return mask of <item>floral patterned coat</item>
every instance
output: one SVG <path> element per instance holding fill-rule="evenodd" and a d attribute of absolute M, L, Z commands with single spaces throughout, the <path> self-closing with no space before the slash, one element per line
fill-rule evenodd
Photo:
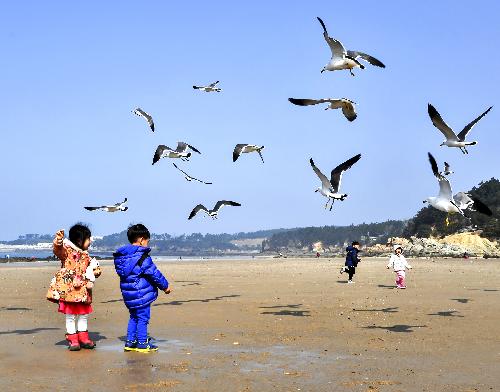
<path fill-rule="evenodd" d="M 92 300 L 91 282 L 85 278 L 85 272 L 90 263 L 90 257 L 88 252 L 80 249 L 67 239 L 64 239 L 63 244 L 58 244 L 54 240 L 53 247 L 54 254 L 61 260 L 61 268 L 51 280 L 47 295 L 48 300 L 54 302 L 65 301 L 65 302 L 90 304 Z M 93 270 L 96 276 L 100 275 L 100 271 Z"/>

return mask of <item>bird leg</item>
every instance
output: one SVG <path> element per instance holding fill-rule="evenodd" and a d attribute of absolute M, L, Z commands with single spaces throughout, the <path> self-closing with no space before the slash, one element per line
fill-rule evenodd
<path fill-rule="evenodd" d="M 448 226 L 449 226 L 449 215 L 447 214 L 445 221 L 445 225 Z"/>
<path fill-rule="evenodd" d="M 468 154 L 468 149 L 467 151 L 466 147 L 463 148 L 466 154 Z"/>
<path fill-rule="evenodd" d="M 328 206 L 330 199 L 327 199 L 327 201 L 324 208 L 327 209 L 328 207 Z"/>
<path fill-rule="evenodd" d="M 349 68 L 349 71 L 352 77 L 353 76 L 354 78 L 355 75 L 352 70 L 353 69 Z"/>
<path fill-rule="evenodd" d="M 332 211 L 333 206 L 334 202 L 334 199 L 332 199 L 329 211 Z"/>

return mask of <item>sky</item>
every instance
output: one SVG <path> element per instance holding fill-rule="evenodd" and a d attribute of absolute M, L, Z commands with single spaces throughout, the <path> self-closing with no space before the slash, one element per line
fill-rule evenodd
<path fill-rule="evenodd" d="M 155 233 L 229 233 L 272 228 L 353 224 L 411 218 L 423 205 L 421 201 L 439 191 L 426 157 L 429 150 L 439 162 L 448 161 L 456 171 L 451 181 L 455 191 L 466 190 L 491 177 L 499 177 L 500 57 L 499 1 L 463 1 L 375 2 L 366 0 L 354 3 L 326 1 L 249 2 L 217 1 L 168 2 L 164 1 L 3 2 L 0 14 L 0 91 L 2 150 L 0 157 L 2 176 L 0 196 L 0 239 L 9 240 L 25 233 L 51 233 L 81 221 L 89 224 L 94 236 L 122 231 L 131 223 L 143 222 Z M 385 70 L 368 65 L 351 77 L 347 71 L 319 72 L 331 56 L 316 16 L 323 18 L 330 35 L 340 40 L 346 48 L 367 52 L 387 64 Z M 310 157 L 327 176 L 334 166 L 361 152 L 363 158 L 343 177 L 342 190 L 350 196 L 331 211 L 324 210 L 325 199 L 313 191 L 320 185 L 308 162 Z M 459 150 L 439 146 L 443 138 L 426 113 L 430 101 L 456 132 L 491 105 L 495 107 L 472 130 L 470 138 L 479 142 L 466 157 Z M 177 141 L 186 141 L 202 151 L 187 163 L 177 162 L 185 171 L 214 185 L 187 182 L 166 158 L 152 167 L 152 156 L 159 143 L 175 147 Z M 299 107 L 288 103 L 287 98 L 349 98 L 357 103 L 358 118 L 350 124 L 339 111 L 324 111 L 322 107 Z M 243 206 L 223 209 L 216 221 L 200 215 L 188 221 L 189 212 L 199 202 L 211 207 L 219 198 L 240 202 Z M 232 151 L 236 143 L 265 144 L 263 165 L 256 154 L 245 155 L 233 164 Z M 129 209 L 126 213 L 87 212 L 83 206 L 117 203 L 127 196 Z M 143 120 L 130 112 L 138 106 L 154 116 L 157 131 L 153 134 Z M 193 89 L 192 84 L 206 84 L 219 79 L 224 92 L 207 94 Z"/>

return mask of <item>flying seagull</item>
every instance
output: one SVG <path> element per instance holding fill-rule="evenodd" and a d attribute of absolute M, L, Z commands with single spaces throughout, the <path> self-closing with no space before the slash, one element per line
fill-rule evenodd
<path fill-rule="evenodd" d="M 493 107 L 491 106 L 479 116 L 471 122 L 465 126 L 461 132 L 457 134 L 447 125 L 433 105 L 432 106 L 429 102 L 428 107 L 428 113 L 434 126 L 441 131 L 444 135 L 446 139 L 440 146 L 457 147 L 465 154 L 468 154 L 466 147 L 467 146 L 477 145 L 477 141 L 469 142 L 465 140 L 467 135 L 477 122 L 489 112 Z"/>
<path fill-rule="evenodd" d="M 147 113 L 140 108 L 136 108 L 136 109 L 132 111 L 132 112 L 138 116 L 142 117 L 146 119 L 151 130 L 154 132 L 155 128 L 155 127 L 152 116 Z"/>
<path fill-rule="evenodd" d="M 204 205 L 200 204 L 199 204 L 193 209 L 188 218 L 189 220 L 193 218 L 199 211 L 203 211 L 204 212 L 213 219 L 217 219 L 219 210 L 224 206 L 241 206 L 241 204 L 233 201 L 223 200 L 217 202 L 212 210 L 208 210 Z"/>
<path fill-rule="evenodd" d="M 342 176 L 343 172 L 349 169 L 361 158 L 361 154 L 357 154 L 357 155 L 342 163 L 332 170 L 330 181 L 316 166 L 312 158 L 310 159 L 310 163 L 314 171 L 321 181 L 321 187 L 315 190 L 315 192 L 320 192 L 323 196 L 327 197 L 327 202 L 325 206 L 326 210 L 331 200 L 330 211 L 332 210 L 334 201 L 337 200 L 343 201 L 348 195 L 339 193 L 340 189 Z"/>
<path fill-rule="evenodd" d="M 84 207 L 86 210 L 91 211 L 99 210 L 107 212 L 127 211 L 128 207 L 124 205 L 128 202 L 127 198 L 125 198 L 123 202 L 114 204 L 114 205 L 101 206 L 97 207 Z"/>
<path fill-rule="evenodd" d="M 186 180 L 190 182 L 191 181 L 197 181 L 201 183 L 209 185 L 213 183 L 209 182 L 205 182 L 196 178 L 191 176 L 181 169 L 174 163 L 173 162 L 173 166 L 182 173 L 183 173 Z"/>
<path fill-rule="evenodd" d="M 193 89 L 196 89 L 201 90 L 207 92 L 221 92 L 222 90 L 221 88 L 217 87 L 215 87 L 219 84 L 219 80 L 215 82 L 210 84 L 206 86 L 199 86 L 193 85 Z"/>
<path fill-rule="evenodd" d="M 184 161 L 188 161 L 192 154 L 192 153 L 187 150 L 191 150 L 200 154 L 202 153 L 194 147 L 184 142 L 178 142 L 176 150 L 174 150 L 169 147 L 165 145 L 159 145 L 156 150 L 153 159 L 152 166 L 161 159 L 166 157 L 171 158 L 179 158 Z"/>
<path fill-rule="evenodd" d="M 479 200 L 463 192 L 460 192 L 453 196 L 451 185 L 448 179 L 443 174 L 439 172 L 437 162 L 430 152 L 428 154 L 428 158 L 434 175 L 437 179 L 439 184 L 439 194 L 435 197 L 428 197 L 424 202 L 441 211 L 449 213 L 458 213 L 464 216 L 464 211 L 467 210 L 476 211 L 491 216 L 492 214 L 491 210 L 483 203 Z M 446 225 L 448 225 L 448 218 L 446 218 Z"/>
<path fill-rule="evenodd" d="M 454 173 L 454 171 L 452 171 L 450 165 L 446 162 L 444 162 L 444 170 L 440 173 L 446 176 L 450 175 Z"/>
<path fill-rule="evenodd" d="M 364 69 L 364 65 L 357 60 L 360 58 L 375 66 L 385 68 L 385 65 L 377 59 L 363 52 L 346 50 L 341 42 L 328 36 L 328 33 L 325 25 L 321 18 L 317 17 L 318 20 L 323 28 L 324 33 L 323 34 L 326 41 L 332 52 L 332 56 L 329 62 L 320 72 L 348 69 L 352 76 L 354 76 L 352 69 L 357 67 Z"/>
<path fill-rule="evenodd" d="M 319 104 L 324 103 L 330 103 L 324 110 L 333 109 L 337 109 L 341 108 L 344 115 L 349 121 L 353 121 L 356 119 L 357 115 L 355 108 L 355 102 L 352 101 L 346 98 L 334 99 L 335 98 L 317 99 L 305 99 L 289 98 L 288 100 L 293 104 L 301 106 L 306 106 Z"/>
<path fill-rule="evenodd" d="M 263 163 L 264 163 L 263 157 L 261 152 L 264 148 L 264 146 L 253 145 L 249 144 L 237 144 L 234 149 L 233 152 L 233 162 L 235 162 L 239 157 L 242 153 L 246 153 L 257 152 L 259 155 Z"/>

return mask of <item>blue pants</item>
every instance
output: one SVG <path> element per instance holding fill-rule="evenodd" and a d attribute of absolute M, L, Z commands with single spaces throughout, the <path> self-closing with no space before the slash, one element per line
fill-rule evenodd
<path fill-rule="evenodd" d="M 132 342 L 137 340 L 139 343 L 143 343 L 147 342 L 148 336 L 148 326 L 150 318 L 150 311 L 151 313 L 150 305 L 139 308 L 129 309 L 130 319 L 128 325 L 127 336 L 127 340 Z"/>

